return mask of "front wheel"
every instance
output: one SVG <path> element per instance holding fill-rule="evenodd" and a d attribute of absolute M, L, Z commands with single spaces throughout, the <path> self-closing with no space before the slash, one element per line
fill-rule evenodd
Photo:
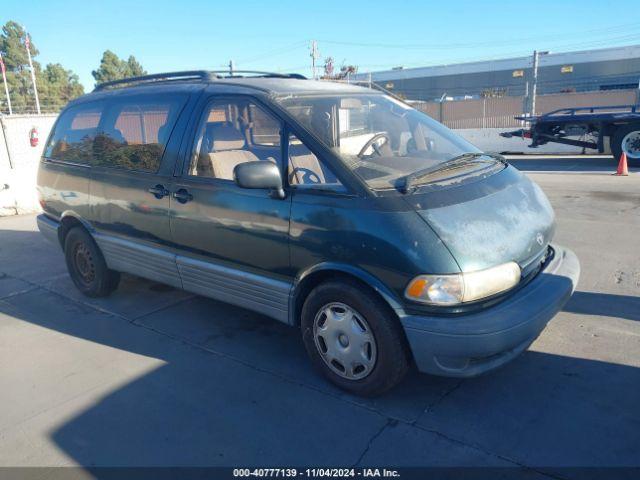
<path fill-rule="evenodd" d="M 610 145 L 612 154 L 617 162 L 624 151 L 628 159 L 640 159 L 640 124 L 632 124 L 617 128 L 610 139 Z"/>
<path fill-rule="evenodd" d="M 366 289 L 354 283 L 343 281 L 332 281 L 318 286 L 309 295 L 303 305 L 301 323 L 304 344 L 314 366 L 328 379 L 342 389 L 358 395 L 373 396 L 381 394 L 400 382 L 408 370 L 409 360 L 408 348 L 398 320 L 388 306 L 378 297 Z"/>

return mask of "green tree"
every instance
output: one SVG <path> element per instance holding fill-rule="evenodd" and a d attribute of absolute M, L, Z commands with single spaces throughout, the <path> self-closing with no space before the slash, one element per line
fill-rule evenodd
<path fill-rule="evenodd" d="M 28 69 L 28 62 L 27 53 L 24 45 L 25 31 L 19 24 L 13 21 L 8 21 L 2 28 L 2 33 L 0 36 L 0 50 L 2 53 L 7 70 L 12 71 Z M 38 56 L 39 52 L 36 47 L 31 38 L 30 49 L 32 57 Z"/>
<path fill-rule="evenodd" d="M 134 56 L 129 56 L 128 60 L 122 60 L 113 51 L 106 50 L 103 54 L 100 65 L 97 70 L 92 71 L 92 75 L 98 84 L 106 82 L 130 77 L 143 75 L 147 73 Z"/>
<path fill-rule="evenodd" d="M 23 111 L 29 106 L 33 108 L 34 106 L 33 92 L 28 67 L 28 60 L 26 50 L 24 45 L 25 31 L 19 24 L 13 21 L 8 21 L 2 28 L 2 32 L 0 35 L 0 49 L 7 72 L 7 81 L 14 110 L 18 112 Z M 31 51 L 33 56 L 37 55 L 38 51 L 34 44 L 31 42 Z M 2 94 L 3 110 L 6 110 L 6 100 Z"/>
<path fill-rule="evenodd" d="M 139 76 L 147 74 L 147 73 L 142 66 L 132 54 L 128 59 L 126 63 L 126 72 L 127 76 Z"/>
<path fill-rule="evenodd" d="M 24 41 L 25 37 L 25 31 L 19 24 L 13 21 L 8 21 L 2 28 L 0 35 L 0 48 L 7 73 L 7 81 L 13 108 L 16 113 L 35 110 L 35 100 Z M 70 100 L 84 93 L 84 89 L 73 72 L 66 70 L 59 64 L 48 64 L 43 71 L 40 64 L 34 59 L 39 53 L 30 35 L 30 50 L 36 77 L 36 82 L 43 111 L 57 111 Z M 6 101 L 3 90 L 0 88 L 0 109 L 6 112 Z"/>
<path fill-rule="evenodd" d="M 78 76 L 71 71 L 65 69 L 60 63 L 48 64 L 38 77 L 41 85 L 39 89 L 40 97 L 42 105 L 51 109 L 60 108 L 73 99 L 83 94 L 84 90 L 83 86 L 80 84 Z"/>
<path fill-rule="evenodd" d="M 92 71 L 92 75 L 98 84 L 118 79 L 123 78 L 122 66 L 122 62 L 117 55 L 109 50 L 108 50 L 103 53 L 99 68 L 96 70 Z"/>

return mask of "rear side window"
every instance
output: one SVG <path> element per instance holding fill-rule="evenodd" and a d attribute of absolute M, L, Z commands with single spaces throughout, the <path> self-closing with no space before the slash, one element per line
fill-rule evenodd
<path fill-rule="evenodd" d="M 92 163 L 94 142 L 102 115 L 103 107 L 102 103 L 92 103 L 71 107 L 62 112 L 56 124 L 55 129 L 45 149 L 45 157 L 56 160 L 87 165 Z"/>
<path fill-rule="evenodd" d="M 147 172 L 156 172 L 159 168 L 162 157 L 171 132 L 186 98 L 180 96 L 176 97 L 145 96 L 122 100 L 108 107 L 99 126 L 94 145 L 94 165 Z"/>

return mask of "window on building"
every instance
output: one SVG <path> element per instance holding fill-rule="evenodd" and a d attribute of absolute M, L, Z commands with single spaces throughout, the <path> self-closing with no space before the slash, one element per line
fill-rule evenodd
<path fill-rule="evenodd" d="M 639 84 L 635 83 L 623 83 L 621 84 L 607 84 L 601 85 L 599 86 L 599 90 L 603 91 L 616 90 L 624 90 L 637 89 Z"/>
<path fill-rule="evenodd" d="M 561 73 L 564 74 L 569 73 L 573 73 L 573 65 L 565 65 L 561 67 Z"/>
<path fill-rule="evenodd" d="M 514 70 L 512 73 L 512 77 L 516 78 L 525 76 L 524 75 L 524 70 Z"/>

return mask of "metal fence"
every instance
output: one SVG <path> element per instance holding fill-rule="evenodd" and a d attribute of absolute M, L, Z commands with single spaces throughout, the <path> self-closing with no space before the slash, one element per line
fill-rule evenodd
<path fill-rule="evenodd" d="M 415 102 L 413 106 L 449 127 L 454 129 L 475 128 L 516 128 L 523 124 L 513 116 L 522 115 L 526 110 L 526 96 L 510 96 L 508 97 L 473 99 L 453 101 L 433 102 Z M 562 93 L 536 96 L 536 114 L 542 114 L 562 108 L 635 104 L 637 100 L 637 89 L 574 93 Z"/>
<path fill-rule="evenodd" d="M 455 129 L 496 128 L 517 128 L 522 126 L 523 122 L 515 120 L 514 116 L 523 115 L 527 108 L 527 97 L 523 96 L 504 96 L 506 97 L 426 102 L 420 101 L 412 102 L 413 106 L 449 127 Z M 574 93 L 563 93 L 540 95 L 536 96 L 536 114 L 542 114 L 562 108 L 636 104 L 638 97 L 638 89 L 624 90 L 598 91 Z M 36 114 L 34 105 L 14 108 L 14 114 Z M 41 105 L 42 113 L 57 113 L 64 105 Z M 0 113 L 6 113 L 6 107 L 0 99 Z"/>

